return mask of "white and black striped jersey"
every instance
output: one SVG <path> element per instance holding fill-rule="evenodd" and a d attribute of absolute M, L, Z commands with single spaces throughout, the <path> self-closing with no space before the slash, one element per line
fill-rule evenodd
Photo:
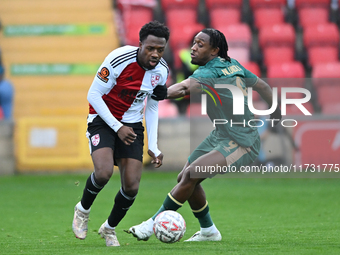
<path fill-rule="evenodd" d="M 147 97 L 146 119 L 146 123 L 148 131 L 148 138 L 154 143 L 153 139 L 150 135 L 157 136 L 158 116 L 158 102 L 150 98 L 154 88 L 158 85 L 165 85 L 169 73 L 169 69 L 164 59 L 161 59 L 154 69 L 147 70 L 140 66 L 137 60 L 138 47 L 130 46 L 123 46 L 111 52 L 105 59 L 98 71 L 95 77 L 88 93 L 89 109 L 89 116 L 88 121 L 91 122 L 95 116 L 100 115 L 103 120 L 113 129 L 117 132 L 122 125 L 121 122 L 130 123 L 142 122 L 144 113 L 144 102 Z M 155 148 L 151 149 L 149 141 L 149 148 L 157 155 Z M 156 134 L 149 134 L 149 132 L 154 133 Z M 151 147 L 156 145 L 154 144 Z"/>

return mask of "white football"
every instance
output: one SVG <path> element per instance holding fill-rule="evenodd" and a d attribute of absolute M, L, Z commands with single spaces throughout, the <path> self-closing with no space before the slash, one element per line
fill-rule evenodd
<path fill-rule="evenodd" d="M 157 215 L 154 222 L 153 229 L 155 236 L 161 241 L 165 243 L 173 243 L 179 241 L 183 236 L 186 230 L 186 224 L 184 219 L 181 214 L 175 211 L 170 210 L 166 210 Z"/>

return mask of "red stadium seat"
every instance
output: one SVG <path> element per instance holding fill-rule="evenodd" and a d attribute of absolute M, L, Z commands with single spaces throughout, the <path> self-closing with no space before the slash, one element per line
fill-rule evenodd
<path fill-rule="evenodd" d="M 323 84 L 322 86 L 318 86 L 317 89 L 317 93 L 318 101 L 321 106 L 327 104 L 335 103 L 339 103 L 340 88 L 340 84 L 338 85 L 336 84 L 332 85 Z"/>
<path fill-rule="evenodd" d="M 284 23 L 284 16 L 283 11 L 279 8 L 259 8 L 255 10 L 254 11 L 254 21 L 256 28 L 260 29 L 261 28 L 265 26 L 268 26 L 268 24 L 274 25 L 276 24 L 280 24 Z"/>
<path fill-rule="evenodd" d="M 290 62 L 294 61 L 294 53 L 295 55 L 294 48 L 292 47 L 284 47 L 286 46 L 280 47 L 274 47 L 270 46 L 263 49 L 264 60 L 264 64 L 267 65 L 279 64 L 281 63 Z"/>
<path fill-rule="evenodd" d="M 340 86 L 339 84 L 340 72 L 340 62 L 332 62 L 334 63 L 320 64 L 315 64 L 313 67 L 311 76 L 313 79 L 313 85 L 317 90 L 319 87 L 330 86 Z"/>
<path fill-rule="evenodd" d="M 184 7 L 188 7 L 192 8 L 196 10 L 198 5 L 199 5 L 199 0 L 162 0 L 161 3 L 162 8 L 165 12 L 166 11 L 172 8 L 177 9 L 183 8 Z"/>
<path fill-rule="evenodd" d="M 171 34 L 169 43 L 171 48 L 174 53 L 173 55 L 174 57 L 174 63 L 175 69 L 177 69 L 181 68 L 181 61 L 179 57 L 179 51 L 184 48 L 190 48 L 192 44 L 194 36 L 204 28 L 204 25 L 197 23 L 195 23 L 195 24 L 177 27 L 176 27 L 171 30 Z"/>
<path fill-rule="evenodd" d="M 267 75 L 268 79 L 267 81 L 270 86 L 274 88 L 278 88 L 278 94 L 281 98 L 281 87 L 305 87 L 305 71 L 303 66 L 301 62 L 293 61 L 291 62 L 285 62 L 287 63 L 269 65 L 267 68 Z M 299 98 L 304 97 L 303 93 L 288 93 L 286 98 Z"/>
<path fill-rule="evenodd" d="M 309 26 L 305 27 L 303 34 L 303 42 L 305 47 L 308 48 L 312 46 L 333 46 L 338 47 L 339 43 L 339 32 L 337 27 L 336 24 L 332 23 L 327 23 L 325 24 L 321 24 L 314 26 Z"/>
<path fill-rule="evenodd" d="M 194 24 L 176 27 L 172 28 L 171 32 L 170 41 L 170 46 L 174 49 L 178 49 L 187 48 L 191 46 L 193 41 L 194 36 L 203 29 L 204 29 L 204 25 L 203 25 L 199 23 L 194 23 Z"/>
<path fill-rule="evenodd" d="M 314 65 L 312 72 L 312 78 L 340 78 L 340 62 L 335 62 L 331 63 L 323 64 L 318 64 Z"/>
<path fill-rule="evenodd" d="M 287 104 L 286 107 L 286 116 L 293 115 L 304 115 L 304 113 L 295 105 L 291 104 Z M 310 102 L 305 102 L 307 103 L 303 103 L 303 106 L 312 114 L 314 113 L 314 109 L 312 103 Z"/>
<path fill-rule="evenodd" d="M 267 68 L 267 77 L 270 78 L 304 78 L 305 76 L 305 71 L 303 66 L 301 62 L 295 61 L 291 61 L 293 62 L 285 62 L 287 63 L 269 65 Z"/>
<path fill-rule="evenodd" d="M 226 8 L 224 7 L 232 8 L 236 8 L 240 9 L 242 6 L 242 0 L 205 0 L 206 6 L 210 11 L 213 8 Z"/>
<path fill-rule="evenodd" d="M 330 1 L 332 0 L 295 0 L 295 8 L 298 10 L 302 9 L 300 8 L 313 7 L 320 7 L 328 9 L 330 6 Z"/>
<path fill-rule="evenodd" d="M 225 24 L 231 25 L 232 24 L 236 24 L 241 22 L 241 13 L 240 9 L 232 8 L 214 8 L 209 11 L 210 17 L 210 26 L 214 28 L 219 27 L 217 26 L 222 26 Z"/>
<path fill-rule="evenodd" d="M 229 50 L 228 51 L 229 56 L 238 60 L 242 62 L 246 62 L 250 61 L 250 49 L 252 37 L 250 28 L 247 24 L 243 23 L 238 23 L 240 24 L 236 24 L 225 26 L 217 26 L 216 28 L 224 34 L 228 43 Z"/>
<path fill-rule="evenodd" d="M 259 77 L 261 77 L 261 72 L 259 67 L 257 63 L 255 62 L 241 62 L 239 61 L 244 68 L 248 70 L 254 74 Z"/>
<path fill-rule="evenodd" d="M 131 45 L 137 46 L 139 43 L 139 31 L 142 26 L 147 23 L 153 20 L 153 13 L 151 8 L 144 7 L 138 6 L 130 6 L 129 8 L 125 8 L 122 14 L 125 30 L 126 31 L 125 38 L 125 43 Z"/>
<path fill-rule="evenodd" d="M 330 63 L 338 61 L 338 54 L 339 52 L 338 47 L 335 47 L 328 46 L 324 47 L 313 47 L 309 48 L 308 53 L 308 62 L 310 66 L 313 66 L 320 63 Z"/>
<path fill-rule="evenodd" d="M 248 25 L 244 23 L 239 23 L 241 24 L 226 25 L 215 27 L 224 34 L 228 43 L 228 46 L 233 47 L 248 47 L 249 49 L 251 42 L 252 38 L 251 31 Z"/>
<path fill-rule="evenodd" d="M 329 13 L 328 9 L 322 8 L 318 7 L 320 8 L 304 8 L 299 11 L 299 25 L 303 28 L 310 26 L 327 23 L 329 22 Z"/>
<path fill-rule="evenodd" d="M 264 49 L 265 47 L 272 46 L 287 46 L 294 47 L 295 45 L 295 32 L 293 26 L 290 24 L 277 24 L 275 25 L 262 27 L 259 31 L 259 43 L 261 48 Z"/>
<path fill-rule="evenodd" d="M 120 10 L 124 10 L 126 8 L 134 7 L 139 6 L 144 7 L 153 8 L 156 6 L 157 2 L 154 0 L 116 0 L 117 6 Z"/>
<path fill-rule="evenodd" d="M 322 110 L 323 115 L 324 114 L 335 115 L 339 115 L 340 113 L 340 103 L 336 102 L 337 103 L 331 103 L 327 104 L 329 103 L 324 104 L 321 106 Z"/>
<path fill-rule="evenodd" d="M 230 46 L 232 47 L 228 47 L 228 56 L 232 58 L 236 59 L 240 62 L 249 62 L 250 60 L 250 48 L 248 47 L 244 47 Z"/>
<path fill-rule="evenodd" d="M 195 9 L 187 8 L 182 8 L 180 9 L 172 9 L 168 10 L 165 12 L 166 18 L 166 24 L 169 26 L 170 30 L 178 28 L 178 27 L 195 24 L 197 23 L 197 12 Z"/>
<path fill-rule="evenodd" d="M 254 10 L 258 8 L 281 8 L 285 6 L 286 4 L 286 0 L 250 0 L 250 6 L 252 10 Z"/>

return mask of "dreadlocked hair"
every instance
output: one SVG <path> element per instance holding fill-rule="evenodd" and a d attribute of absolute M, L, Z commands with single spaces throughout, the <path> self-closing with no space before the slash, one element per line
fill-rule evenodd
<path fill-rule="evenodd" d="M 228 49 L 228 45 L 225 37 L 223 33 L 218 30 L 211 28 L 206 28 L 201 31 L 202 32 L 209 35 L 210 37 L 210 45 L 214 48 L 219 48 L 218 56 L 225 59 L 230 62 L 231 62 L 231 60 L 227 53 Z"/>
<path fill-rule="evenodd" d="M 139 39 L 142 43 L 148 36 L 148 35 L 152 35 L 157 37 L 164 38 L 165 38 L 167 42 L 169 40 L 170 32 L 168 28 L 163 24 L 155 20 L 156 21 L 152 21 L 144 25 L 139 32 Z"/>

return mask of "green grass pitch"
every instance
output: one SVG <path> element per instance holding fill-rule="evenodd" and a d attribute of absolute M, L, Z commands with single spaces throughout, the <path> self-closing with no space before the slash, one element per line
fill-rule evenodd
<path fill-rule="evenodd" d="M 198 223 L 192 214 L 187 202 L 179 211 L 186 220 L 187 228 L 183 240 L 174 244 L 163 244 L 153 236 L 148 242 L 139 241 L 122 231 L 149 218 L 160 206 L 166 195 L 176 183 L 177 172 L 143 172 L 140 190 L 135 203 L 117 228 L 117 235 L 122 247 L 105 247 L 105 241 L 98 236 L 97 231 L 110 212 L 114 197 L 120 186 L 119 174 L 114 174 L 110 182 L 99 195 L 92 208 L 89 224 L 88 237 L 83 241 L 75 238 L 71 229 L 74 205 L 79 201 L 88 174 L 23 175 L 0 177 L 0 254 L 92 254 L 238 254 L 340 254 L 340 205 L 339 201 L 340 189 L 340 179 L 253 179 L 215 178 L 204 181 L 203 186 L 206 191 L 212 217 L 223 238 L 221 242 L 184 243 L 184 239 L 188 238 L 199 229 Z"/>

